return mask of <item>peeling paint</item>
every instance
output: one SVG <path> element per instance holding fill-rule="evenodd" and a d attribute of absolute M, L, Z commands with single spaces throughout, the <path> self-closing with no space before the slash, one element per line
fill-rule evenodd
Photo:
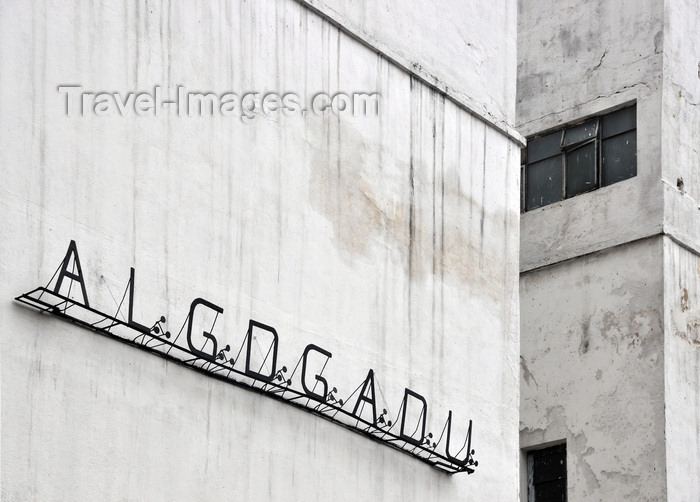
<path fill-rule="evenodd" d="M 682 288 L 683 293 L 682 294 L 680 300 L 680 307 L 682 312 L 685 312 L 690 309 L 689 304 L 689 299 L 688 292 L 687 288 Z"/>
<path fill-rule="evenodd" d="M 526 361 L 531 380 L 535 378 L 540 386 L 528 385 L 524 378 L 521 388 L 521 446 L 528 447 L 564 439 L 567 443 L 568 500 L 661 500 L 665 489 L 664 468 L 663 344 L 661 311 L 663 300 L 662 266 L 650 267 L 648 263 L 662 261 L 662 240 L 642 241 L 521 275 L 521 357 Z M 635 479 L 637 484 L 629 485 L 627 479 Z M 533 429 L 542 429 L 543 433 L 533 434 Z"/>

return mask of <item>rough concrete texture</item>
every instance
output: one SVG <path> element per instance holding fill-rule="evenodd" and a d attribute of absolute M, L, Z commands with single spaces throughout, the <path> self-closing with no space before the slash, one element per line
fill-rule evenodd
<path fill-rule="evenodd" d="M 512 125 L 515 119 L 515 104 L 513 98 L 516 83 L 515 50 L 512 40 L 516 37 L 517 25 L 515 0 L 496 0 L 489 2 L 473 2 L 466 4 L 459 0 L 421 1 L 417 0 L 299 0 L 328 12 L 357 34 L 382 45 L 430 81 L 440 82 L 466 102 L 482 110 L 496 122 L 504 121 Z"/>
<path fill-rule="evenodd" d="M 519 6 L 517 123 L 525 135 L 535 134 L 637 100 L 637 177 L 524 214 L 521 220 L 521 289 L 522 322 L 521 443 L 525 447 L 566 438 L 569 472 L 569 500 L 698 500 L 700 466 L 698 393 L 700 388 L 697 339 L 700 236 L 700 172 L 698 158 L 700 79 L 700 44 L 697 40 L 700 6 L 697 1 L 671 0 L 564 2 L 521 0 Z"/>
<path fill-rule="evenodd" d="M 663 63 L 663 103 L 661 145 L 663 154 L 664 218 L 664 230 L 700 254 L 700 151 L 698 140 L 700 136 L 700 45 L 697 34 L 700 29 L 700 2 L 687 0 L 665 1 L 665 15 Z"/>
<path fill-rule="evenodd" d="M 544 1 L 519 0 L 517 122 L 520 132 L 527 136 L 596 114 L 631 101 L 637 100 L 638 177 L 523 214 L 521 221 L 521 270 L 527 270 L 659 233 L 663 224 L 663 189 L 660 183 L 661 147 L 658 140 L 661 134 L 661 77 L 664 21 L 663 2 L 656 0 L 631 1 L 625 0 L 581 2 L 548 0 Z"/>
<path fill-rule="evenodd" d="M 511 141 L 293 0 L 240 1 L 225 3 L 10 2 L 2 5 L 0 32 L 3 124 L 0 270 L 2 381 L 2 500 L 378 500 L 466 500 L 511 501 L 517 499 L 518 343 L 518 148 Z M 136 318 L 146 322 L 165 314 L 170 329 L 178 329 L 193 298 L 201 296 L 225 308 L 214 332 L 221 344 L 240 345 L 249 317 L 273 325 L 281 335 L 279 362 L 293 366 L 306 343 L 315 343 L 334 353 L 324 375 L 343 394 L 349 394 L 374 367 L 385 407 L 396 414 L 405 386 L 423 394 L 429 403 L 428 426 L 435 433 L 453 409 L 458 437 L 472 418 L 478 473 L 447 476 L 407 456 L 286 405 L 206 377 L 17 304 L 12 297 L 48 282 L 72 238 L 77 241 L 92 305 L 114 310 L 134 265 L 137 276 Z M 81 84 L 85 89 L 127 92 L 182 84 L 201 91 L 283 91 L 308 96 L 320 91 L 376 91 L 382 95 L 379 117 L 259 117 L 246 124 L 228 117 L 66 117 L 58 84 Z M 502 71 L 484 71 L 484 93 L 505 84 Z M 489 27 L 494 37 L 510 40 L 507 20 Z M 502 57 L 513 54 L 513 40 Z"/>
<path fill-rule="evenodd" d="M 664 284 L 662 264 L 663 254 L 662 238 L 655 237 L 523 274 L 521 278 L 521 445 L 524 449 L 555 441 L 566 440 L 568 501 L 665 501 L 666 487 L 664 428 L 664 339 L 662 309 Z M 526 490 L 522 489 L 522 500 L 527 500 Z"/>
<path fill-rule="evenodd" d="M 697 500 L 700 488 L 700 257 L 695 253 L 679 245 L 670 238 L 664 238 L 664 281 L 665 343 L 664 347 L 666 412 L 665 424 L 668 480 L 668 501 L 677 502 Z"/>
<path fill-rule="evenodd" d="M 659 0 L 601 0 L 585 2 L 546 0 L 542 1 L 518 0 L 518 72 L 517 123 L 523 133 L 527 135 L 542 131 L 541 127 L 551 128 L 639 97 L 653 95 L 659 88 L 661 81 L 664 18 L 663 3 Z"/>

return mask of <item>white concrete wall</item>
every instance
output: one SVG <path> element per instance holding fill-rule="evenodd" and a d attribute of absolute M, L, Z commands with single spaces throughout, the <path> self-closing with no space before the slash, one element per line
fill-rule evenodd
<path fill-rule="evenodd" d="M 388 48 L 395 55 L 429 80 L 443 85 L 466 102 L 484 110 L 493 120 L 513 125 L 515 118 L 515 102 L 516 68 L 511 62 L 516 58 L 516 46 L 512 43 L 517 31 L 517 9 L 515 0 L 496 0 L 489 2 L 463 2 L 459 0 L 433 0 L 429 2 L 416 0 L 298 0 L 330 14 L 355 33 Z"/>
<path fill-rule="evenodd" d="M 696 1 L 675 0 L 665 2 L 665 24 L 664 35 L 662 136 L 664 199 L 664 230 L 672 238 L 666 238 L 664 247 L 665 287 L 665 374 L 668 501 L 695 500 L 700 492 L 700 205 L 700 151 L 697 144 L 700 133 L 700 113 L 697 108 L 700 98 L 700 45 L 696 34 L 700 28 L 700 4 Z"/>
<path fill-rule="evenodd" d="M 700 149 L 697 144 L 700 133 L 700 65 L 700 43 L 696 35 L 700 27 L 700 2 L 687 0 L 666 1 L 664 37 L 666 41 L 663 53 L 663 113 L 661 118 L 662 128 L 661 140 L 663 156 L 664 212 L 664 230 L 700 254 Z"/>
<path fill-rule="evenodd" d="M 522 135 L 529 136 L 637 100 L 638 175 L 634 178 L 538 209 L 523 214 L 521 221 L 521 270 L 528 270 L 659 233 L 663 224 L 663 200 L 661 178 L 661 147 L 658 140 L 661 134 L 661 78 L 664 21 L 661 0 L 534 1 L 519 0 L 517 122 Z"/>
<path fill-rule="evenodd" d="M 664 284 L 662 238 L 655 237 L 523 274 L 520 285 L 521 309 L 521 445 L 524 449 L 566 439 L 568 502 L 634 500 L 639 502 L 666 500 L 666 448 L 664 442 L 664 322 L 662 313 Z M 520 500 L 527 500 L 524 490 Z"/>
<path fill-rule="evenodd" d="M 700 133 L 700 117 L 697 106 L 700 94 L 698 29 L 700 6 L 696 0 L 644 1 L 543 2 L 519 1 L 519 63 L 517 121 L 524 135 L 535 134 L 633 100 L 637 100 L 638 174 L 635 178 L 524 214 L 521 220 L 521 283 L 522 326 L 521 441 L 524 447 L 565 438 L 574 444 L 569 450 L 569 500 L 696 500 L 699 492 L 700 452 L 697 440 L 700 419 L 697 340 L 698 278 L 697 257 L 700 250 L 700 173 L 697 140 Z M 593 354 L 582 350 L 585 337 L 592 339 Z"/>
<path fill-rule="evenodd" d="M 664 238 L 665 343 L 664 347 L 666 412 L 665 424 L 668 480 L 668 502 L 695 500 L 700 492 L 700 256 L 687 248 L 680 246 L 670 238 Z"/>
<path fill-rule="evenodd" d="M 0 19 L 0 67 L 2 132 L 0 206 L 0 345 L 2 356 L 2 500 L 211 500 L 224 497 L 245 500 L 513 500 L 517 499 L 518 341 L 517 281 L 519 149 L 508 139 L 293 0 L 262 0 L 199 5 L 101 2 L 3 4 Z M 214 332 L 221 344 L 240 345 L 249 317 L 273 325 L 281 336 L 280 363 L 294 365 L 306 343 L 315 343 L 334 352 L 324 376 L 348 395 L 373 367 L 389 410 L 396 414 L 405 385 L 424 395 L 429 402 L 428 425 L 434 429 L 442 425 L 450 408 L 459 422 L 472 418 L 478 471 L 473 475 L 447 476 L 407 456 L 286 405 L 212 379 L 18 305 L 11 298 L 49 281 L 72 238 L 77 240 L 92 305 L 109 311 L 126 285 L 130 265 L 137 269 L 137 317 L 145 322 L 166 315 L 170 329 L 180 328 L 192 299 L 201 295 L 226 309 Z M 232 118 L 140 117 L 66 117 L 59 84 L 81 84 L 85 89 L 127 92 L 179 85 L 216 92 L 283 91 L 308 96 L 320 91 L 374 91 L 382 94 L 379 117 L 259 117 L 248 124 Z M 484 73 L 484 90 L 502 85 L 504 74 Z M 491 28 L 507 40 L 506 21 Z"/>
<path fill-rule="evenodd" d="M 698 251 L 700 243 L 700 163 L 696 138 L 700 133 L 700 80 L 698 70 L 700 43 L 695 35 L 700 27 L 699 4 L 693 0 L 596 1 L 592 2 L 519 0 L 517 127 L 527 137 L 636 99 L 638 118 L 638 177 L 568 200 L 525 213 L 522 219 L 521 270 L 527 270 L 666 231 Z"/>

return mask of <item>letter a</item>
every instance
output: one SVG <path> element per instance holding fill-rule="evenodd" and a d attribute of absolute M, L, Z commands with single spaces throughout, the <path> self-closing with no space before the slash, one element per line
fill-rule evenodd
<path fill-rule="evenodd" d="M 370 404 L 372 409 L 373 419 L 372 424 L 375 425 L 377 420 L 376 413 L 375 395 L 374 378 L 374 373 L 372 369 L 370 369 L 364 382 L 359 396 L 353 411 L 352 415 L 358 418 L 362 418 L 357 413 L 361 402 L 366 402 Z"/>
<path fill-rule="evenodd" d="M 83 298 L 83 304 L 87 307 L 89 307 L 89 303 L 81 266 L 75 241 L 71 240 L 68 250 L 62 263 L 59 275 L 54 289 L 54 293 L 60 295 L 60 291 L 64 278 L 68 278 L 72 281 L 76 281 L 80 284 Z M 73 266 L 70 272 L 68 269 L 71 259 L 71 255 L 73 258 Z"/>

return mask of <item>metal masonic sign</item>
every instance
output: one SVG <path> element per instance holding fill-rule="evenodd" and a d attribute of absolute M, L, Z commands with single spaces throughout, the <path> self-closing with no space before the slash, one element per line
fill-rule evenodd
<path fill-rule="evenodd" d="M 307 360 L 310 354 L 326 358 L 325 364 L 332 358 L 332 352 L 313 344 L 307 345 L 289 376 L 287 366 L 279 366 L 277 356 L 280 337 L 274 328 L 251 319 L 238 353 L 232 358 L 230 346 L 220 347 L 217 339 L 211 332 L 214 328 L 195 334 L 204 337 L 205 343 L 198 347 L 193 338 L 194 311 L 206 309 L 215 316 L 214 321 L 224 312 L 223 308 L 203 298 L 196 298 L 191 302 L 188 314 L 175 338 L 163 327 L 167 320 L 163 316 L 150 327 L 134 320 L 135 270 L 131 268 L 129 280 L 115 315 L 104 313 L 90 306 L 83 273 L 75 241 L 71 241 L 64 259 L 45 288 L 39 287 L 16 298 L 20 302 L 96 332 L 122 341 L 215 378 L 255 391 L 297 407 L 399 450 L 450 474 L 462 472 L 472 473 L 477 465 L 471 445 L 472 423 L 470 419 L 466 437 L 457 447 L 451 439 L 452 425 L 452 410 L 448 414 L 439 437 L 426 432 L 427 402 L 423 396 L 406 387 L 396 418 L 392 420 L 385 409 L 378 413 L 375 395 L 375 376 L 372 368 L 354 391 L 345 398 L 338 397 L 338 391 L 322 376 L 323 368 L 318 374 L 308 375 Z M 254 332 L 265 332 L 271 344 L 260 366 L 252 363 L 251 351 Z M 407 425 L 407 410 L 410 400 L 421 409 L 417 425 Z M 128 293 L 128 305 L 126 319 L 118 318 Z M 75 296 L 82 295 L 82 302 L 71 297 L 70 289 L 78 286 Z M 67 295 L 60 293 L 67 287 Z"/>

